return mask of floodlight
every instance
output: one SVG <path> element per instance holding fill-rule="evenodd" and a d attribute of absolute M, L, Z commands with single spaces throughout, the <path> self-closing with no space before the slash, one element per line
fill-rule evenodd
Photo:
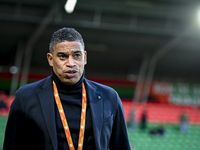
<path fill-rule="evenodd" d="M 68 13 L 72 13 L 74 10 L 77 0 L 67 0 L 65 6 L 64 7 L 66 12 Z"/>

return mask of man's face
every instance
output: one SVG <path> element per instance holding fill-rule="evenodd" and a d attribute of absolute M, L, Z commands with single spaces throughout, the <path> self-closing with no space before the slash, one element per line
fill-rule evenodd
<path fill-rule="evenodd" d="M 84 51 L 83 47 L 80 42 L 76 41 L 66 41 L 56 44 L 54 47 L 54 51 L 52 55 L 52 53 L 48 53 L 47 56 L 48 61 L 50 66 L 52 66 L 54 72 L 57 76 L 64 84 L 71 85 L 76 84 L 80 79 L 83 73 L 85 64 L 87 63 L 87 55 L 86 51 Z"/>

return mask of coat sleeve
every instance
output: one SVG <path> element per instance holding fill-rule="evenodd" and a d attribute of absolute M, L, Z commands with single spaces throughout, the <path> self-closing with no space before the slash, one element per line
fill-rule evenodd
<path fill-rule="evenodd" d="M 13 102 L 11 106 L 11 108 L 9 114 L 7 123 L 6 128 L 4 141 L 3 150 L 10 150 L 23 149 L 23 145 L 27 144 L 25 143 L 25 137 L 24 132 L 25 134 L 25 116 L 22 110 L 19 98 L 17 95 Z"/>
<path fill-rule="evenodd" d="M 120 98 L 118 98 L 118 107 L 114 121 L 114 123 L 111 136 L 110 142 L 109 146 L 110 150 L 131 150 L 129 141 L 128 136 L 126 122 L 124 112 L 123 106 L 121 102 Z"/>

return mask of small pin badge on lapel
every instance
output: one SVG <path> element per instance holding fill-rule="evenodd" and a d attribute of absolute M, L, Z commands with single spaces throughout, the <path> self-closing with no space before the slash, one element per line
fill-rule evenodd
<path fill-rule="evenodd" d="M 101 98 L 101 96 L 96 97 L 98 98 L 99 101 Z"/>

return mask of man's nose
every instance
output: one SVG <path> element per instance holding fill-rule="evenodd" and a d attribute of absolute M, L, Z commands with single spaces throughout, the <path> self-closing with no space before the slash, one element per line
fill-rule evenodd
<path fill-rule="evenodd" d="M 75 62 L 72 56 L 69 56 L 68 59 L 67 66 L 69 67 L 73 67 L 75 64 Z"/>

